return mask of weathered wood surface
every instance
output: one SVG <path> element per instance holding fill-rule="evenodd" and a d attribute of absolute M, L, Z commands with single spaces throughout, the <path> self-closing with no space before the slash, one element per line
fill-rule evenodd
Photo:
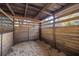
<path fill-rule="evenodd" d="M 1 34 L 0 37 L 0 55 L 2 55 L 3 55 L 3 56 L 7 54 L 8 51 L 9 53 L 9 50 L 11 47 L 13 43 L 13 32 L 8 32 L 10 33 L 6 33 L 2 34 L 2 46 L 1 44 Z M 2 47 L 2 54 L 1 53 L 1 45 Z"/>
<path fill-rule="evenodd" d="M 63 48 L 63 52 L 67 53 L 69 55 L 79 55 L 79 26 L 72 26 L 68 27 L 56 28 L 56 36 L 57 48 L 58 46 L 61 51 Z M 61 47 L 61 48 L 60 49 L 60 47 Z"/>
<path fill-rule="evenodd" d="M 38 30 L 39 32 L 39 27 L 37 25 L 33 27 L 34 26 L 27 24 L 29 25 L 21 25 L 15 28 L 15 34 L 14 32 L 15 38 L 14 36 L 15 40 L 15 43 L 18 43 L 23 41 L 34 40 L 38 39 L 39 37 L 38 38 L 39 35 Z"/>
<path fill-rule="evenodd" d="M 79 26 L 70 26 L 68 27 L 56 27 L 56 33 L 55 31 L 56 37 L 56 47 L 61 51 L 62 51 L 68 55 L 79 55 Z M 49 43 L 49 44 L 54 45 L 53 42 L 53 28 L 44 28 L 46 29 L 42 29 L 42 37 L 45 38 L 43 39 Z"/>
<path fill-rule="evenodd" d="M 53 29 L 51 28 L 43 28 L 42 31 L 42 37 L 44 41 L 45 39 L 45 41 L 53 46 L 54 46 L 53 33 Z"/>
<path fill-rule="evenodd" d="M 76 26 L 70 26 L 60 27 L 56 27 L 56 29 L 55 34 L 56 36 L 55 39 L 56 37 L 55 41 L 56 39 L 56 44 L 57 50 L 58 48 L 61 52 L 62 51 L 68 55 L 79 55 L 79 26 L 78 25 Z M 54 41 L 53 36 L 53 28 L 42 28 L 42 36 L 43 40 L 47 42 L 51 45 L 54 45 L 54 43 L 53 39 Z"/>

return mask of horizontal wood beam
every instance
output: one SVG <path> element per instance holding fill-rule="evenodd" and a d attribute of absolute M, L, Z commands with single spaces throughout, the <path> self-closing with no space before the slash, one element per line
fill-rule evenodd
<path fill-rule="evenodd" d="M 12 16 L 12 18 L 23 20 L 24 19 L 28 19 L 33 21 L 40 22 L 40 20 L 35 18 L 26 17 L 20 16 Z"/>
<path fill-rule="evenodd" d="M 55 23 L 59 23 L 71 21 L 79 19 L 79 16 L 78 16 L 71 18 L 62 20 L 60 21 L 55 22 Z"/>
<path fill-rule="evenodd" d="M 0 8 L 0 12 L 1 12 L 6 16 L 12 21 L 13 21 L 12 17 L 10 16 L 4 11 Z"/>

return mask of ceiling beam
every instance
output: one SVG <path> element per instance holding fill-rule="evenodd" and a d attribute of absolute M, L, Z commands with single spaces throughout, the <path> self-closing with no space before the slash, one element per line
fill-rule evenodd
<path fill-rule="evenodd" d="M 7 14 L 7 13 L 0 8 L 0 12 L 1 12 L 6 16 L 12 21 L 13 21 L 13 18 Z"/>
<path fill-rule="evenodd" d="M 10 3 L 6 3 L 6 5 L 11 13 L 12 13 L 13 16 L 15 16 L 15 14 L 10 5 L 8 4 Z"/>
<path fill-rule="evenodd" d="M 25 15 L 24 15 L 26 18 L 26 14 L 28 9 L 28 3 L 26 3 L 25 11 Z"/>
<path fill-rule="evenodd" d="M 56 4 L 62 7 L 64 7 L 64 6 L 57 3 Z"/>
<path fill-rule="evenodd" d="M 44 13 L 48 15 L 52 16 L 52 13 L 50 13 L 46 11 L 41 11 Z"/>
<path fill-rule="evenodd" d="M 40 13 L 45 11 L 45 9 L 49 7 L 51 4 L 50 3 L 48 4 L 42 9 L 40 11 L 35 17 L 36 18 Z M 45 12 L 45 13 L 49 14 L 46 12 Z"/>
<path fill-rule="evenodd" d="M 79 10 L 79 6 L 78 8 L 79 4 L 75 4 L 71 6 L 70 6 L 67 8 L 58 12 L 55 14 L 56 18 L 65 16 L 66 15 L 70 14 L 74 11 Z"/>

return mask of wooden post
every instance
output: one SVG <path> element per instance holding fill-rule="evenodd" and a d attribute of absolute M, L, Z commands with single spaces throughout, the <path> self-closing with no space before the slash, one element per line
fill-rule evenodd
<path fill-rule="evenodd" d="M 28 42 L 29 40 L 29 23 L 27 24 L 28 26 Z"/>
<path fill-rule="evenodd" d="M 39 23 L 39 40 L 42 40 L 41 35 L 41 23 Z"/>
<path fill-rule="evenodd" d="M 15 35 L 15 19 L 13 17 L 13 46 L 15 43 L 15 39 L 14 41 L 15 37 L 14 39 Z"/>
<path fill-rule="evenodd" d="M 2 55 L 2 38 L 3 40 L 2 36 L 3 38 L 2 27 L 2 16 L 1 19 L 1 57 Z"/>
<path fill-rule="evenodd" d="M 56 48 L 56 33 L 55 22 L 55 15 L 53 13 L 53 38 L 54 44 L 54 48 Z"/>

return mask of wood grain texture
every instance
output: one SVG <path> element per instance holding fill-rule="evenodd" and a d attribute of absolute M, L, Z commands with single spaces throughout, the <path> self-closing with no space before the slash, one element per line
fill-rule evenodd
<path fill-rule="evenodd" d="M 14 35 L 15 39 L 15 43 L 18 43 L 24 41 L 35 40 L 39 38 L 38 35 L 39 37 L 39 27 L 37 25 L 33 26 L 28 24 L 26 25 L 21 25 L 17 27 L 15 27 L 15 35 L 14 33 L 15 37 Z"/>
<path fill-rule="evenodd" d="M 4 33 L 2 36 L 2 54 L 3 56 L 7 54 L 7 51 L 8 53 L 13 43 L 13 32 L 8 32 L 10 33 Z M 0 40 L 0 56 L 1 54 L 1 39 Z M 0 37 L 1 38 L 1 35 Z"/>
<path fill-rule="evenodd" d="M 58 45 L 57 45 L 61 51 L 63 48 L 63 52 L 64 52 L 69 55 L 79 55 L 79 26 L 70 26 L 68 27 L 56 28 L 56 41 Z M 60 48 L 62 45 L 62 49 Z"/>
<path fill-rule="evenodd" d="M 59 50 L 64 52 L 65 54 L 70 55 L 79 55 L 79 26 L 78 25 L 76 26 L 72 26 L 60 27 L 56 27 L 56 33 L 55 31 L 56 39 L 56 46 L 58 50 L 59 48 Z M 42 28 L 42 36 L 43 40 L 47 42 L 51 45 L 54 45 L 53 38 L 53 28 Z"/>

